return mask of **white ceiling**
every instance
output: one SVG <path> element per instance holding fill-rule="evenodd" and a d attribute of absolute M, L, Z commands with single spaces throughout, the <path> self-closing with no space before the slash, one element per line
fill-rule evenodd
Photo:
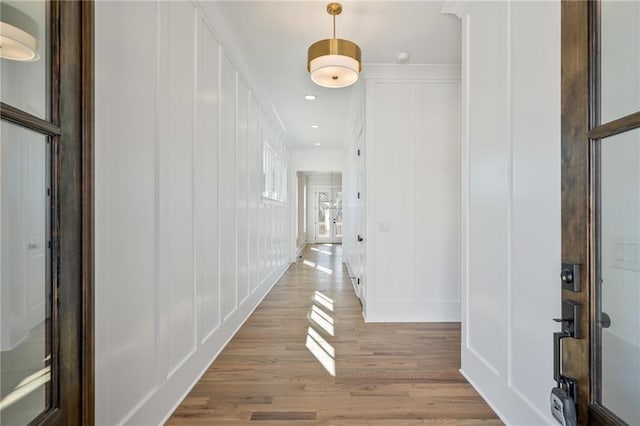
<path fill-rule="evenodd" d="M 350 102 L 356 88 L 331 89 L 319 87 L 310 80 L 306 67 L 307 48 L 316 41 L 331 37 L 332 21 L 325 8 L 328 2 L 305 1 L 227 1 L 222 3 L 238 41 L 243 48 L 247 61 L 254 70 L 287 129 L 287 142 L 291 148 L 314 148 L 314 143 L 321 143 L 320 148 L 341 147 L 347 125 Z M 409 64 L 460 64 L 460 22 L 455 16 L 440 14 L 444 1 L 342 1 L 343 11 L 336 19 L 337 37 L 355 41 L 362 49 L 363 71 L 366 75 L 366 64 L 395 64 L 400 51 L 410 52 Z M 304 100 L 305 93 L 317 95 L 316 101 Z M 320 125 L 320 129 L 311 129 L 312 124 Z M 355 85 L 364 84 L 362 77 Z"/>

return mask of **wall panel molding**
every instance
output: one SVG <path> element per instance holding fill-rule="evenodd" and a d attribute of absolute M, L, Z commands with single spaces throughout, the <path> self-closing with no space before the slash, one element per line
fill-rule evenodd
<path fill-rule="evenodd" d="M 286 163 L 290 162 L 283 131 L 261 97 L 257 97 L 240 52 L 221 41 L 219 29 L 213 27 L 209 8 L 194 2 L 155 2 L 134 3 L 102 2 L 96 5 L 96 106 L 96 295 L 96 424 L 160 424 L 165 420 L 287 268 L 291 259 L 288 250 L 290 216 L 287 208 L 262 202 L 261 166 L 263 144 L 266 139 Z M 133 44 L 124 42 L 143 33 L 153 49 L 140 53 Z"/>
<path fill-rule="evenodd" d="M 367 205 L 365 232 L 366 268 L 363 292 L 366 296 L 365 308 L 366 321 L 460 321 L 460 275 L 450 272 L 458 270 L 460 258 L 459 228 L 460 190 L 459 164 L 460 146 L 459 131 L 460 67 L 456 65 L 421 65 L 411 66 L 382 65 L 368 67 L 366 90 L 366 111 L 364 143 L 365 199 L 370 201 Z"/>
<path fill-rule="evenodd" d="M 560 179 L 560 109 L 560 34 L 558 2 L 508 2 L 466 4 L 457 11 L 462 18 L 463 61 L 462 66 L 462 221 L 462 364 L 461 371 L 507 424 L 551 424 L 548 406 L 549 393 L 552 386 L 552 333 L 556 330 L 550 320 L 558 314 L 557 275 L 559 261 Z M 542 22 L 547 30 L 543 35 L 538 31 Z"/>

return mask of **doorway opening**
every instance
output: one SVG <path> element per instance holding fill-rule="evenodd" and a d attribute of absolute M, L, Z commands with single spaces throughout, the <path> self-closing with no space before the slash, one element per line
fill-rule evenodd
<path fill-rule="evenodd" d="M 341 244 L 343 232 L 343 203 L 342 172 L 325 172 L 303 171 L 297 173 L 298 192 L 297 215 L 297 242 L 299 249 L 307 243 L 326 244 Z"/>

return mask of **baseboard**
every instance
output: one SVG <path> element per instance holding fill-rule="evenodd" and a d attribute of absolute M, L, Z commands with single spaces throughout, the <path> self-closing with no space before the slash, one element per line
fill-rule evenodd
<path fill-rule="evenodd" d="M 554 424 L 553 420 L 548 412 L 543 412 L 528 400 L 514 387 L 508 384 L 503 374 L 498 373 L 487 367 L 484 361 L 475 356 L 473 352 L 462 346 L 462 364 L 461 373 L 506 425 L 531 425 Z"/>
<path fill-rule="evenodd" d="M 409 301 L 405 302 L 400 301 L 374 302 L 369 300 L 366 305 L 367 317 L 367 322 L 461 322 L 460 301 L 433 301 L 413 302 Z"/>
<path fill-rule="evenodd" d="M 349 262 L 343 262 L 346 266 L 354 291 L 357 297 L 362 301 L 362 298 L 360 293 L 360 289 L 358 285 L 356 280 L 351 277 L 356 277 L 353 273 L 350 265 Z"/>

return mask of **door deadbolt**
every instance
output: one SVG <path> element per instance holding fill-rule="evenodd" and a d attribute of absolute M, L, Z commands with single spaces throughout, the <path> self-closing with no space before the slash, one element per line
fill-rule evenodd
<path fill-rule="evenodd" d="M 572 263 L 562 263 L 562 270 L 560 276 L 563 288 L 575 292 L 580 292 L 580 264 Z"/>

